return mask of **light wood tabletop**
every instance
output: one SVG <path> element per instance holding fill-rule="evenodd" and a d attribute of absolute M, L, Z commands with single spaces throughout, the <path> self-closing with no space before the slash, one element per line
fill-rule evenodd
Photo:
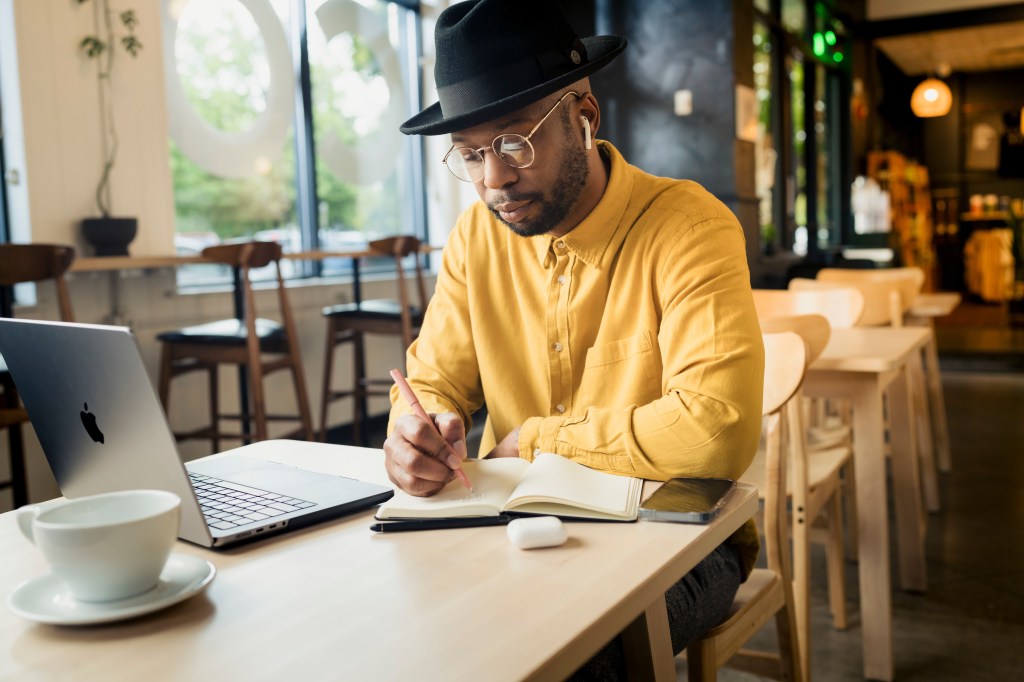
<path fill-rule="evenodd" d="M 215 564 L 219 572 L 207 592 L 166 610 L 125 622 L 85 627 L 38 625 L 0 608 L 0 678 L 103 680 L 176 679 L 500 680 L 563 679 L 617 633 L 647 624 L 655 631 L 665 614 L 662 593 L 757 511 L 756 490 L 743 485 L 714 523 L 706 526 L 660 523 L 568 523 L 570 540 L 560 548 L 520 551 L 509 543 L 501 526 L 379 535 L 368 530 L 373 512 L 364 512 L 227 551 L 215 552 L 180 542 L 174 552 L 204 557 Z M 21 583 L 47 573 L 41 554 L 18 533 L 13 512 L 0 515 L 0 587 L 6 597 Z M 320 470 L 351 471 L 338 461 L 376 451 L 305 443 L 287 461 Z M 675 679 L 671 653 L 649 662 L 657 679 Z M 648 654 L 667 635 L 663 630 L 651 633 Z"/>
<path fill-rule="evenodd" d="M 954 292 L 926 292 L 918 295 L 907 312 L 908 317 L 917 317 L 928 318 L 941 317 L 951 314 L 962 300 L 961 294 Z"/>
<path fill-rule="evenodd" d="M 849 400 L 852 407 L 857 516 L 858 564 L 865 678 L 892 681 L 894 672 L 892 620 L 892 590 L 889 536 L 888 495 L 883 398 L 888 390 L 891 440 L 893 498 L 895 503 L 900 583 L 905 590 L 924 591 L 927 586 L 924 550 L 924 516 L 915 430 L 912 416 L 913 383 L 910 378 L 914 363 L 920 365 L 921 351 L 929 341 L 930 328 L 861 327 L 849 329 L 833 329 L 827 347 L 809 369 L 803 389 L 807 396 Z"/>

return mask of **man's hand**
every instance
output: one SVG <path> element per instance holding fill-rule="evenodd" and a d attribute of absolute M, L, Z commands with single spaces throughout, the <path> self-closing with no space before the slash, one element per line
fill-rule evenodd
<path fill-rule="evenodd" d="M 459 467 L 467 455 L 464 424 L 456 413 L 430 414 L 442 436 L 438 435 L 432 426 L 415 415 L 405 415 L 396 420 L 394 430 L 384 443 L 385 463 L 390 480 L 403 491 L 418 496 L 430 496 L 441 490 L 454 476 L 453 469 Z M 459 456 L 451 455 L 451 449 Z M 452 445 L 450 450 L 446 443 Z"/>
<path fill-rule="evenodd" d="M 518 441 L 520 429 L 515 428 L 499 443 L 488 453 L 487 458 L 508 457 L 519 457 L 519 446 Z"/>

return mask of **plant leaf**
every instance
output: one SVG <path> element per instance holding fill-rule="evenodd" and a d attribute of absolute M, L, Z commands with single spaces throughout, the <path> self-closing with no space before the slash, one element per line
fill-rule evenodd
<path fill-rule="evenodd" d="M 138 20 L 133 10 L 125 10 L 120 15 L 120 19 L 123 25 L 129 30 L 133 30 L 138 23 Z"/>
<path fill-rule="evenodd" d="M 105 43 L 96 36 L 87 36 L 80 42 L 80 48 L 85 52 L 88 57 L 97 57 L 104 52 L 107 46 Z"/>
<path fill-rule="evenodd" d="M 131 54 L 131 56 L 136 57 L 139 50 L 141 50 L 143 46 L 141 42 L 133 35 L 123 37 L 121 40 L 122 45 L 127 52 Z"/>

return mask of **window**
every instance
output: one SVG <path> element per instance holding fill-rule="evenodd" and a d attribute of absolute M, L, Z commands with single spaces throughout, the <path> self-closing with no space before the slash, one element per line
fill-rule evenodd
<path fill-rule="evenodd" d="M 777 228 L 779 218 L 776 214 L 779 204 L 778 196 L 779 188 L 776 179 L 778 172 L 778 162 L 775 104 L 772 93 L 776 90 L 774 83 L 775 73 L 773 53 L 774 43 L 769 27 L 761 21 L 756 21 L 753 39 L 754 47 L 754 76 L 755 90 L 758 106 L 758 128 L 755 146 L 755 190 L 758 198 L 761 250 L 768 254 L 774 253 L 780 246 Z"/>
<path fill-rule="evenodd" d="M 286 251 L 358 249 L 371 239 L 398 233 L 424 234 L 423 211 L 422 173 L 418 169 L 416 140 L 397 133 L 398 125 L 417 110 L 419 85 L 416 61 L 419 14 L 395 2 L 370 0 L 173 0 L 165 4 L 165 56 L 176 224 L 175 246 L 180 254 L 198 253 L 205 246 L 237 238 L 269 239 L 281 243 Z M 321 262 L 284 261 L 285 277 L 343 273 L 351 264 L 347 258 Z M 180 268 L 179 284 L 205 283 L 228 274 L 215 265 Z"/>
<path fill-rule="evenodd" d="M 759 137 L 755 152 L 757 195 L 759 199 L 762 251 L 766 253 L 781 249 L 808 256 L 839 243 L 843 221 L 850 219 L 848 184 L 848 151 L 842 144 L 843 111 L 849 107 L 849 47 L 845 29 L 826 3 L 807 0 L 775 0 L 755 3 L 753 70 L 760 106 Z"/>

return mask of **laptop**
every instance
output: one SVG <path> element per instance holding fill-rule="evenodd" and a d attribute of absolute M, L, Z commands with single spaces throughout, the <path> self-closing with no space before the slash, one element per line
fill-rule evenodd
<path fill-rule="evenodd" d="M 221 547 L 317 522 L 379 504 L 393 495 L 390 488 L 364 481 L 305 470 L 245 455 L 259 449 L 287 448 L 297 441 L 265 441 L 183 464 L 161 404 L 148 375 L 134 334 L 126 327 L 8 319 L 0 319 L 0 352 L 7 364 L 62 494 L 70 498 L 119 490 L 148 488 L 172 491 L 182 499 L 180 538 L 206 547 Z"/>

